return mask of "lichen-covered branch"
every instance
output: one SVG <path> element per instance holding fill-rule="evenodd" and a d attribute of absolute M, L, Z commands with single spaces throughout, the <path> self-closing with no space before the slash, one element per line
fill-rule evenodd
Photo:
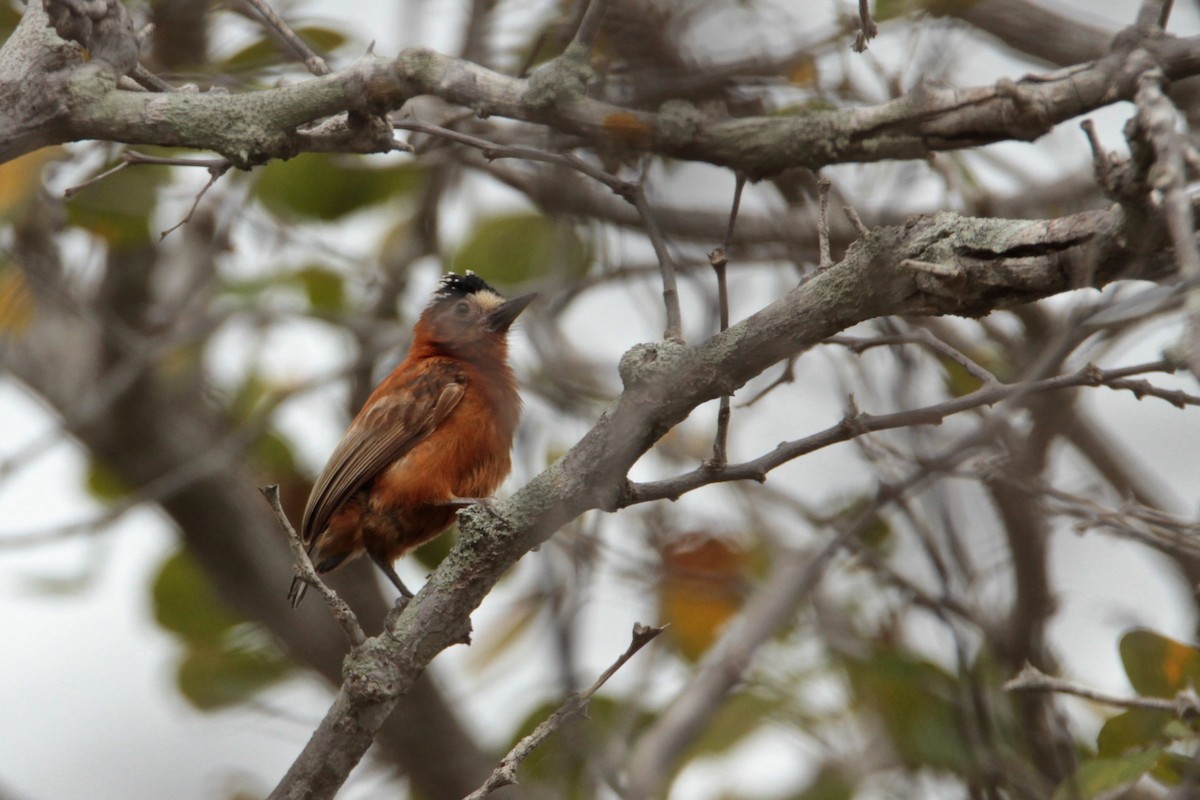
<path fill-rule="evenodd" d="M 238 94 L 210 92 L 149 93 L 121 90 L 115 70 L 88 63 L 47 28 L 45 11 L 33 4 L 0 54 L 0 105 L 15 111 L 0 122 L 0 162 L 49 144 L 88 139 L 216 150 L 241 168 L 311 150 L 382 152 L 394 147 L 389 132 L 364 120 L 401 107 L 411 96 L 433 95 L 486 116 L 499 116 L 544 125 L 610 147 L 730 166 L 755 180 L 794 167 L 819 168 L 833 163 L 925 158 L 938 150 L 954 150 L 1008 139 L 1035 140 L 1061 121 L 1134 96 L 1139 75 L 1155 66 L 1170 80 L 1200 73 L 1200 38 L 1175 38 L 1161 31 L 1131 28 L 1118 36 L 1110 53 L 1097 61 L 1046 74 L 961 90 L 922 86 L 894 100 L 872 107 L 830 110 L 812 109 L 785 116 L 725 117 L 680 101 L 667 102 L 656 112 L 627 109 L 587 96 L 587 65 L 566 56 L 546 64 L 527 79 L 511 77 L 466 61 L 423 49 L 406 50 L 393 59 L 370 55 L 330 75 L 278 88 Z M 304 127 L 332 118 L 318 133 Z"/>

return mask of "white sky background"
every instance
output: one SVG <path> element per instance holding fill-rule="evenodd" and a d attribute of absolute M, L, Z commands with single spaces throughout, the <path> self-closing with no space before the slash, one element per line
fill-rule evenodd
<path fill-rule="evenodd" d="M 328 707 L 329 695 L 317 679 L 296 679 L 261 698 L 266 708 L 200 714 L 187 705 L 173 685 L 177 644 L 153 620 L 148 590 L 154 572 L 177 541 L 162 515 L 148 508 L 130 514 L 98 537 L 80 536 L 40 548 L 0 550 L 0 633 L 9 646 L 0 652 L 0 791 L 31 800 L 114 800 L 140 796 L 200 800 L 229 796 L 239 789 L 264 795 L 281 776 Z M 1105 690 L 1127 692 L 1115 649 L 1120 633 L 1137 623 L 1186 640 L 1195 624 L 1181 602 L 1186 590 L 1154 556 L 1132 545 L 1094 535 L 1057 535 L 1053 549 L 1054 584 L 1065 589 L 1051 635 L 1069 674 Z M 37 442 L 40 454 L 0 481 L 0 532 L 34 531 L 89 518 L 103 510 L 80 489 L 86 463 L 72 443 L 53 437 L 54 421 L 23 390 L 0 378 L 0 464 Z M 1115 436 L 1154 456 L 1153 469 L 1191 512 L 1200 483 L 1200 432 L 1195 409 L 1171 415 L 1116 393 L 1099 390 L 1087 394 Z M 406 13 L 395 3 L 311 1 L 297 7 L 357 33 L 383 55 L 416 43 L 451 52 L 466 2 L 436 2 Z M 507 739 L 516 709 L 541 700 L 545 676 L 519 671 L 520 680 L 501 680 L 505 663 L 470 670 L 468 649 L 457 647 L 438 659 L 443 676 L 454 670 L 453 696 L 469 696 L 468 713 L 494 744 Z M 734 444 L 748 456 L 836 421 L 841 403 L 827 360 L 814 351 L 798 363 L 814 396 L 775 395 L 777 415 L 738 429 Z M 631 595 L 628 582 L 614 577 L 590 601 L 584 612 L 594 635 L 583 644 L 584 675 L 597 673 L 625 647 L 632 622 L 652 620 L 653 598 Z M 672 797 L 705 800 L 738 779 L 743 790 L 763 791 L 800 777 L 787 742 L 771 741 L 752 764 L 743 759 L 690 771 L 680 780 Z M 609 335 L 584 344 L 613 363 L 628 346 L 655 337 L 659 311 L 650 292 L 643 308 L 576 309 L 571 331 L 606 330 Z M 1012 143 L 991 149 L 1048 177 L 1055 169 L 1077 169 L 1089 159 L 1076 124 L 1066 123 L 1037 147 Z M 338 343 L 300 331 L 282 334 L 269 347 L 280 372 L 318 374 L 339 362 Z M 341 432 L 334 422 L 339 395 L 334 389 L 285 408 L 280 424 L 289 435 L 314 413 L 330 425 L 297 446 L 315 470 Z M 790 465 L 771 477 L 843 494 L 857 481 L 848 454 L 834 449 Z M 959 59 L 963 83 L 988 82 L 1027 71 L 979 48 Z M 714 208 L 728 202 L 728 174 L 713 188 L 710 170 L 680 180 L 670 191 L 709 197 Z M 1133 18 L 1137 3 L 1116 0 L 1073 5 L 1120 26 Z M 388 784 L 380 771 L 359 768 L 341 797 L 368 798 Z M 764 49 L 783 48 L 804 26 L 775 24 L 754 32 Z M 1126 108 L 1095 114 L 1109 146 L 1118 146 Z M 1169 29 L 1178 35 L 1196 32 L 1195 5 L 1178 2 Z M 1171 334 L 1165 331 L 1119 359 L 1130 364 L 1154 358 Z M 505 190 L 484 189 L 467 208 L 473 214 L 512 200 Z M 547 4 L 510 0 L 497 11 L 500 20 L 515 9 L 527 25 Z M 489 602 L 475 615 L 475 629 L 482 633 L 504 613 L 503 603 Z M 734 319 L 761 305 L 761 295 L 735 287 Z M 713 511 L 701 492 L 677 505 L 680 513 L 705 514 Z M 346 250 L 346 230 L 323 229 L 314 235 L 331 248 Z M 468 213 L 445 222 L 447 239 L 466 231 L 473 220 Z M 541 566 L 535 553 L 515 568 L 530 580 Z M 232 335 L 226 362 L 214 366 L 233 370 L 242 356 Z M 615 690 L 637 679 L 633 663 L 612 684 Z M 692 417 L 701 430 L 716 416 L 707 406 Z M 775 0 L 776 21 L 788 19 L 792 3 Z M 813 2 L 805 24 L 834 6 Z M 886 38 L 871 46 L 874 56 L 888 59 Z M 421 581 L 418 568 L 402 563 L 400 572 Z M 865 168 L 840 167 L 846 181 Z M 912 166 L 894 165 L 897 181 Z M 894 198 L 889 187 L 876 196 Z"/>

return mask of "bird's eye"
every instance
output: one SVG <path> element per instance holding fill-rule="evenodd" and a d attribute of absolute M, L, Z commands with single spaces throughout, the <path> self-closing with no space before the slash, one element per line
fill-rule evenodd
<path fill-rule="evenodd" d="M 455 305 L 454 312 L 458 317 L 464 317 L 468 315 L 470 311 L 470 307 L 468 303 L 464 302 L 460 302 Z"/>

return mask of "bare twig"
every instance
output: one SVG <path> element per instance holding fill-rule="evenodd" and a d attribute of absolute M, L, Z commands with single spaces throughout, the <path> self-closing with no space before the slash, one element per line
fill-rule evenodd
<path fill-rule="evenodd" d="M 869 7 L 869 0 L 859 0 L 859 11 L 860 29 L 856 37 L 853 49 L 858 53 L 864 52 L 867 48 L 867 43 L 872 39 L 876 37 L 878 33 L 878 27 L 871 15 Z"/>
<path fill-rule="evenodd" d="M 775 389 L 781 386 L 793 383 L 795 380 L 795 365 L 796 357 L 789 357 L 786 361 L 784 368 L 778 377 L 748 400 L 740 404 L 740 408 L 747 408 L 753 405 Z"/>
<path fill-rule="evenodd" d="M 843 211 L 854 228 L 857 234 L 861 238 L 866 238 L 869 234 L 869 229 L 863 222 L 856 210 L 850 206 L 844 206 Z"/>
<path fill-rule="evenodd" d="M 207 192 L 232 166 L 231 162 L 225 161 L 224 165 L 208 167 L 210 178 L 203 188 L 198 192 L 188 212 L 184 218 L 174 225 L 160 233 L 160 241 L 172 232 L 191 221 L 201 200 Z"/>
<path fill-rule="evenodd" d="M 316 572 L 301 540 L 282 509 L 277 484 L 259 488 L 274 512 L 281 529 L 285 534 L 294 557 L 299 577 L 321 593 L 335 618 L 353 647 L 357 647 L 366 641 L 366 637 L 354 613 L 347 603 L 323 582 Z"/>
<path fill-rule="evenodd" d="M 1173 6 L 1173 0 L 1144 0 L 1138 11 L 1135 24 L 1139 27 L 1165 29 Z"/>
<path fill-rule="evenodd" d="M 479 789 L 471 793 L 465 800 L 480 800 L 498 788 L 517 783 L 516 772 L 520 764 L 550 735 L 569 719 L 585 710 L 590 699 L 606 682 L 619 669 L 641 649 L 660 634 L 665 628 L 648 626 L 636 623 L 633 629 L 631 643 L 623 654 L 599 676 L 595 682 L 582 692 L 570 697 L 530 734 L 519 741 L 499 763 L 493 772 Z"/>
<path fill-rule="evenodd" d="M 1008 691 L 1052 692 L 1072 695 L 1103 704 L 1121 708 L 1155 710 L 1171 712 L 1181 718 L 1193 718 L 1200 714 L 1200 699 L 1193 690 L 1181 691 L 1173 698 L 1143 697 L 1119 697 L 1101 692 L 1074 682 L 1048 675 L 1027 662 L 1017 675 L 1005 683 L 1003 688 Z"/>
<path fill-rule="evenodd" d="M 1156 68 L 1147 71 L 1140 79 L 1135 97 L 1138 127 L 1154 150 L 1156 163 L 1151 173 L 1154 189 L 1161 193 L 1162 209 L 1173 246 L 1180 276 L 1186 282 L 1200 282 L 1200 251 L 1196 247 L 1194 220 L 1191 204 L 1186 192 L 1185 157 L 1185 139 L 1177 130 L 1177 111 L 1163 90 L 1164 74 Z M 1182 345 L 1183 357 L 1193 375 L 1200 377 L 1200 286 L 1193 285 L 1185 295 L 1185 327 Z M 1143 11 L 1154 2 L 1143 5 Z"/>
<path fill-rule="evenodd" d="M 1165 359 L 1136 366 L 1104 370 L 1090 364 L 1075 372 L 1044 379 L 1011 384 L 988 382 L 970 394 L 920 408 L 883 415 L 854 412 L 835 425 L 804 438 L 781 443 L 773 450 L 751 461 L 729 465 L 719 470 L 702 468 L 658 481 L 630 484 L 622 498 L 622 506 L 664 499 L 675 499 L 690 491 L 713 483 L 746 480 L 765 481 L 768 473 L 779 466 L 803 455 L 873 432 L 911 426 L 940 425 L 946 417 L 1034 393 L 1087 386 L 1105 386 L 1113 389 L 1133 391 L 1139 396 L 1155 396 L 1175 404 L 1200 405 L 1200 397 L 1180 397 L 1180 392 L 1167 392 L 1151 385 L 1131 386 L 1140 382 L 1125 380 L 1131 375 L 1153 372 L 1175 372 L 1175 367 Z"/>
<path fill-rule="evenodd" d="M 592 48 L 600 31 L 607 4 L 606 0 L 589 0 L 586 10 L 572 39 L 571 46 L 580 48 L 585 56 Z"/>
<path fill-rule="evenodd" d="M 745 182 L 745 176 L 739 173 L 736 178 L 735 190 L 728 223 L 722 247 L 709 253 L 709 260 L 717 276 L 720 331 L 728 330 L 729 323 L 729 307 L 726 270 L 743 189 Z M 724 394 L 720 397 L 716 432 L 712 458 L 706 463 L 718 469 L 727 463 L 727 440 L 730 417 L 730 398 L 728 394 Z"/>
<path fill-rule="evenodd" d="M 996 376 L 958 349 L 926 330 L 922 329 L 911 334 L 874 337 L 867 339 L 848 336 L 836 336 L 828 338 L 825 343 L 845 346 L 857 354 L 872 348 L 882 346 L 893 346 L 905 344 L 915 344 L 927 347 L 936 353 L 956 363 L 971 375 L 985 384 L 999 384 Z"/>
<path fill-rule="evenodd" d="M 824 269 L 832 265 L 828 212 L 828 200 L 832 182 L 825 178 L 821 178 L 818 182 L 819 204 L 818 229 L 819 261 L 819 268 Z"/>
<path fill-rule="evenodd" d="M 231 162 L 223 158 L 186 158 L 151 156 L 131 150 L 126 150 L 121 153 L 119 163 L 109 169 L 65 190 L 62 195 L 68 200 L 81 191 L 115 174 L 132 165 L 147 165 L 201 167 L 208 169 L 211 173 L 215 170 L 220 170 L 222 174 L 232 166 Z"/>
<path fill-rule="evenodd" d="M 514 158 L 547 163 L 572 169 L 605 185 L 615 193 L 627 198 L 635 189 L 634 184 L 619 178 L 572 154 L 561 154 L 525 146 L 500 144 L 444 127 L 412 120 L 392 121 L 393 128 L 432 135 L 479 150 L 486 160 Z"/>
<path fill-rule="evenodd" d="M 292 30 L 288 25 L 271 7 L 265 0 L 245 0 L 245 2 L 254 8 L 267 24 L 292 50 L 298 59 L 302 61 L 313 75 L 320 76 L 331 74 L 331 69 L 323 58 L 312 50 L 307 43 Z"/>
<path fill-rule="evenodd" d="M 676 282 L 676 267 L 664 237 L 647 200 L 644 189 L 644 181 L 638 181 L 629 200 L 634 204 L 643 220 L 647 234 L 655 251 L 659 263 L 663 286 L 663 296 L 666 313 L 666 327 L 663 334 L 665 340 L 683 343 L 682 324 L 680 305 Z"/>

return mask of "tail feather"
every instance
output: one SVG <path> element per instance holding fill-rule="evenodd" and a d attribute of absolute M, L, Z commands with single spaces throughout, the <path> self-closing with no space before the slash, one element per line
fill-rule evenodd
<path fill-rule="evenodd" d="M 298 576 L 293 578 L 287 597 L 293 609 L 298 608 L 304 597 L 308 588 L 308 583 Z"/>

